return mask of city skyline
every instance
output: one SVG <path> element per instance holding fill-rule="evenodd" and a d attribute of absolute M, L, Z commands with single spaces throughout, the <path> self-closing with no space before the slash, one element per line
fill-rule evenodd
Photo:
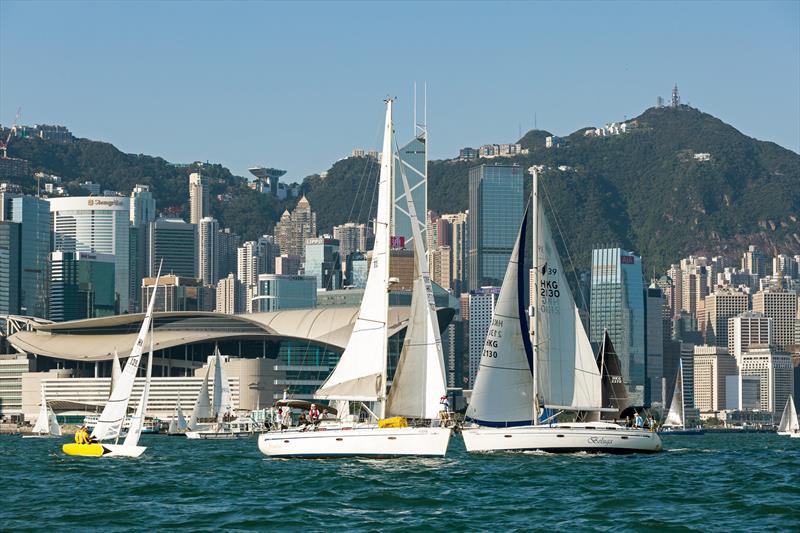
<path fill-rule="evenodd" d="M 800 88 L 799 5 L 787 2 L 729 5 L 721 11 L 715 3 L 693 4 L 690 12 L 681 3 L 592 5 L 588 4 L 494 4 L 478 18 L 444 4 L 425 4 L 423 21 L 417 16 L 422 4 L 315 4 L 311 13 L 292 4 L 240 4 L 223 8 L 210 4 L 151 5 L 144 11 L 123 4 L 1 3 L 0 43 L 5 52 L 0 74 L 0 122 L 9 126 L 22 106 L 22 123 L 60 123 L 82 137 L 107 140 L 129 153 L 150 153 L 180 163 L 198 160 L 218 161 L 243 177 L 251 165 L 277 165 L 288 170 L 287 183 L 324 170 L 355 147 L 377 148 L 380 131 L 373 118 L 385 93 L 399 97 L 396 114 L 399 140 L 412 138 L 412 83 L 417 82 L 421 122 L 423 83 L 428 87 L 428 118 L 432 159 L 455 157 L 462 146 L 512 142 L 535 125 L 558 135 L 635 116 L 678 83 L 687 102 L 722 118 L 747 135 L 800 151 Z M 400 33 L 387 48 L 362 46 L 379 38 L 379 22 L 388 16 L 397 26 L 450 38 L 448 46 L 429 50 L 424 39 L 404 41 Z M 497 84 L 473 75 L 489 53 L 493 72 L 505 69 L 515 83 Z M 489 49 L 465 37 L 480 31 L 495 36 Z M 390 59 L 395 66 L 386 77 L 373 75 L 380 62 Z M 234 36 L 222 45 L 207 37 L 222 29 Z M 305 29 L 300 40 L 287 30 L 302 18 Z M 122 18 L 138 31 L 116 31 Z M 47 71 L 53 83 L 30 83 Z M 264 29 L 264 22 L 276 19 L 287 22 Z M 563 60 L 570 61 L 570 71 L 563 71 Z"/>

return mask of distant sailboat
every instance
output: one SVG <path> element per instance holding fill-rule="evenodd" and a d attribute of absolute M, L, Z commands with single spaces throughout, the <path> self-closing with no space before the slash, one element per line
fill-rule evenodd
<path fill-rule="evenodd" d="M 41 438 L 60 437 L 62 433 L 55 414 L 52 409 L 47 403 L 45 396 L 45 390 L 44 383 L 41 384 L 41 402 L 39 415 L 30 435 L 26 435 L 22 438 L 32 438 L 36 437 Z"/>
<path fill-rule="evenodd" d="M 207 418 L 214 419 L 215 421 L 200 428 L 193 413 L 193 418 L 189 425 L 189 430 L 185 432 L 187 439 L 224 439 L 247 438 L 255 434 L 250 419 L 242 419 L 232 420 L 235 416 L 232 403 L 230 384 L 223 368 L 222 359 L 219 348 L 215 346 L 214 363 L 214 379 L 210 413 Z M 207 399 L 207 382 L 210 365 L 198 398 L 198 403 L 202 405 L 203 399 Z"/>
<path fill-rule="evenodd" d="M 679 360 L 679 365 L 672 397 L 667 415 L 664 422 L 661 426 L 659 433 L 664 434 L 671 434 L 692 435 L 703 434 L 704 430 L 700 428 L 686 428 L 685 423 L 685 408 L 683 394 L 683 369 L 682 360 Z"/>
<path fill-rule="evenodd" d="M 211 419 L 213 415 L 209 398 L 209 376 L 211 367 L 209 364 L 199 392 L 194 405 L 188 424 L 187 429 L 194 431 L 209 428 L 208 424 L 201 425 L 199 421 L 205 421 Z"/>
<path fill-rule="evenodd" d="M 119 379 L 115 384 L 111 394 L 90 436 L 94 442 L 87 444 L 71 443 L 63 445 L 62 450 L 68 455 L 99 457 L 109 456 L 139 457 L 146 449 L 138 445 L 149 393 L 152 363 L 153 339 L 152 324 L 153 312 L 161 269 L 159 265 L 153 292 L 145 316 L 133 347 Z M 145 340 L 150 332 L 150 352 L 148 360 L 146 381 L 140 400 L 123 444 L 117 444 L 128 409 L 133 387 L 143 352 Z M 115 444 L 105 444 L 111 440 L 115 440 Z"/>
<path fill-rule="evenodd" d="M 470 402 L 466 414 L 467 425 L 462 434 L 468 452 L 540 450 L 550 452 L 651 453 L 661 451 L 661 441 L 655 433 L 604 422 L 557 422 L 557 415 L 563 412 L 575 412 L 577 417 L 609 410 L 602 406 L 602 380 L 599 368 L 573 299 L 538 192 L 538 178 L 533 171 L 533 220 L 534 295 L 531 307 L 532 327 L 528 327 L 525 311 L 524 279 L 527 273 L 523 266 L 527 227 L 527 211 L 523 218 L 493 313 Z"/>
<path fill-rule="evenodd" d="M 170 422 L 168 429 L 168 435 L 183 435 L 188 428 L 188 424 L 183 414 L 181 403 L 180 394 L 175 408 L 175 412 Z"/>
<path fill-rule="evenodd" d="M 792 395 L 790 394 L 785 405 L 777 432 L 778 435 L 796 437 L 800 437 L 800 424 L 798 421 L 798 416 Z"/>

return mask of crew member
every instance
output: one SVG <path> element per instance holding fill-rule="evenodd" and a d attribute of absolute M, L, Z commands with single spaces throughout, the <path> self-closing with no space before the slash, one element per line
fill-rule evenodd
<path fill-rule="evenodd" d="M 310 422 L 316 426 L 319 423 L 320 419 L 320 413 L 318 409 L 315 404 L 311 404 L 309 412 L 309 418 Z"/>

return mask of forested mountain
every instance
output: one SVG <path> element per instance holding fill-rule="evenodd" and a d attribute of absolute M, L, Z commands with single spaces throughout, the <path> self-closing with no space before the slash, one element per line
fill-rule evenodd
<path fill-rule="evenodd" d="M 429 162 L 429 208 L 444 213 L 468 209 L 468 169 L 478 164 L 542 165 L 541 184 L 572 256 L 581 270 L 588 266 L 591 247 L 614 243 L 642 254 L 649 270 L 661 271 L 676 260 L 689 254 L 738 254 L 748 244 L 757 244 L 766 252 L 800 253 L 800 155 L 772 143 L 752 139 L 716 118 L 688 106 L 651 108 L 627 123 L 627 131 L 616 135 L 586 136 L 587 127 L 567 136 L 559 148 L 545 148 L 546 131 L 532 130 L 519 141 L 529 152 L 518 157 L 464 162 L 449 160 Z M 159 207 L 176 206 L 175 212 L 187 211 L 189 174 L 197 165 L 178 167 L 160 158 L 122 153 L 109 144 L 81 139 L 65 146 L 31 138 L 13 141 L 9 155 L 29 159 L 34 169 L 62 176 L 72 191 L 85 179 L 101 183 L 103 188 L 127 192 L 137 183 L 152 184 Z M 330 232 L 333 224 L 366 220 L 374 210 L 378 163 L 367 157 L 341 159 L 323 176 L 308 176 L 302 186 L 317 214 L 319 232 Z M 205 164 L 202 171 L 212 178 L 213 212 L 222 222 L 249 239 L 271 230 L 282 211 L 297 201 L 281 202 L 248 189 L 244 180 L 218 165 Z"/>

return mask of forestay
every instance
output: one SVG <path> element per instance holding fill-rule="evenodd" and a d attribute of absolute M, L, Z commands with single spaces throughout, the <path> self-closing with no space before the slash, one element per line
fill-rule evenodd
<path fill-rule="evenodd" d="M 527 210 L 504 277 L 487 334 L 470 402 L 465 415 L 469 420 L 487 426 L 533 425 L 533 357 L 525 314 L 523 269 L 519 267 L 524 259 L 527 225 Z"/>
<path fill-rule="evenodd" d="M 105 406 L 92 433 L 93 438 L 100 441 L 116 438 L 119 434 L 126 414 L 134 382 L 138 369 L 143 350 L 145 339 L 150 327 L 157 290 L 154 290 L 138 335 L 124 368 L 119 379 L 115 384 L 110 397 Z M 159 268 L 155 284 L 157 288 L 159 280 L 161 268 Z"/>
<path fill-rule="evenodd" d="M 441 408 L 441 397 L 446 394 L 446 382 L 442 346 L 431 281 L 416 210 L 405 173 L 400 165 L 402 182 L 411 222 L 415 259 L 415 279 L 413 285 L 411 309 L 404 343 L 387 400 L 386 416 L 404 416 L 413 418 L 436 419 Z"/>
<path fill-rule="evenodd" d="M 345 349 L 335 369 L 315 394 L 315 398 L 331 400 L 372 401 L 383 399 L 385 392 L 385 377 L 388 349 L 387 334 L 389 268 L 389 233 L 391 202 L 390 188 L 392 169 L 392 100 L 387 100 L 382 156 L 378 192 L 378 201 L 375 231 L 375 240 L 368 277 L 358 316 Z"/>
<path fill-rule="evenodd" d="M 535 340 L 537 344 L 537 364 L 538 392 L 547 407 L 588 411 L 601 409 L 601 378 L 591 345 L 576 307 L 541 200 L 538 199 L 538 220 L 536 225 L 538 248 L 535 265 L 539 270 L 535 333 Z"/>

